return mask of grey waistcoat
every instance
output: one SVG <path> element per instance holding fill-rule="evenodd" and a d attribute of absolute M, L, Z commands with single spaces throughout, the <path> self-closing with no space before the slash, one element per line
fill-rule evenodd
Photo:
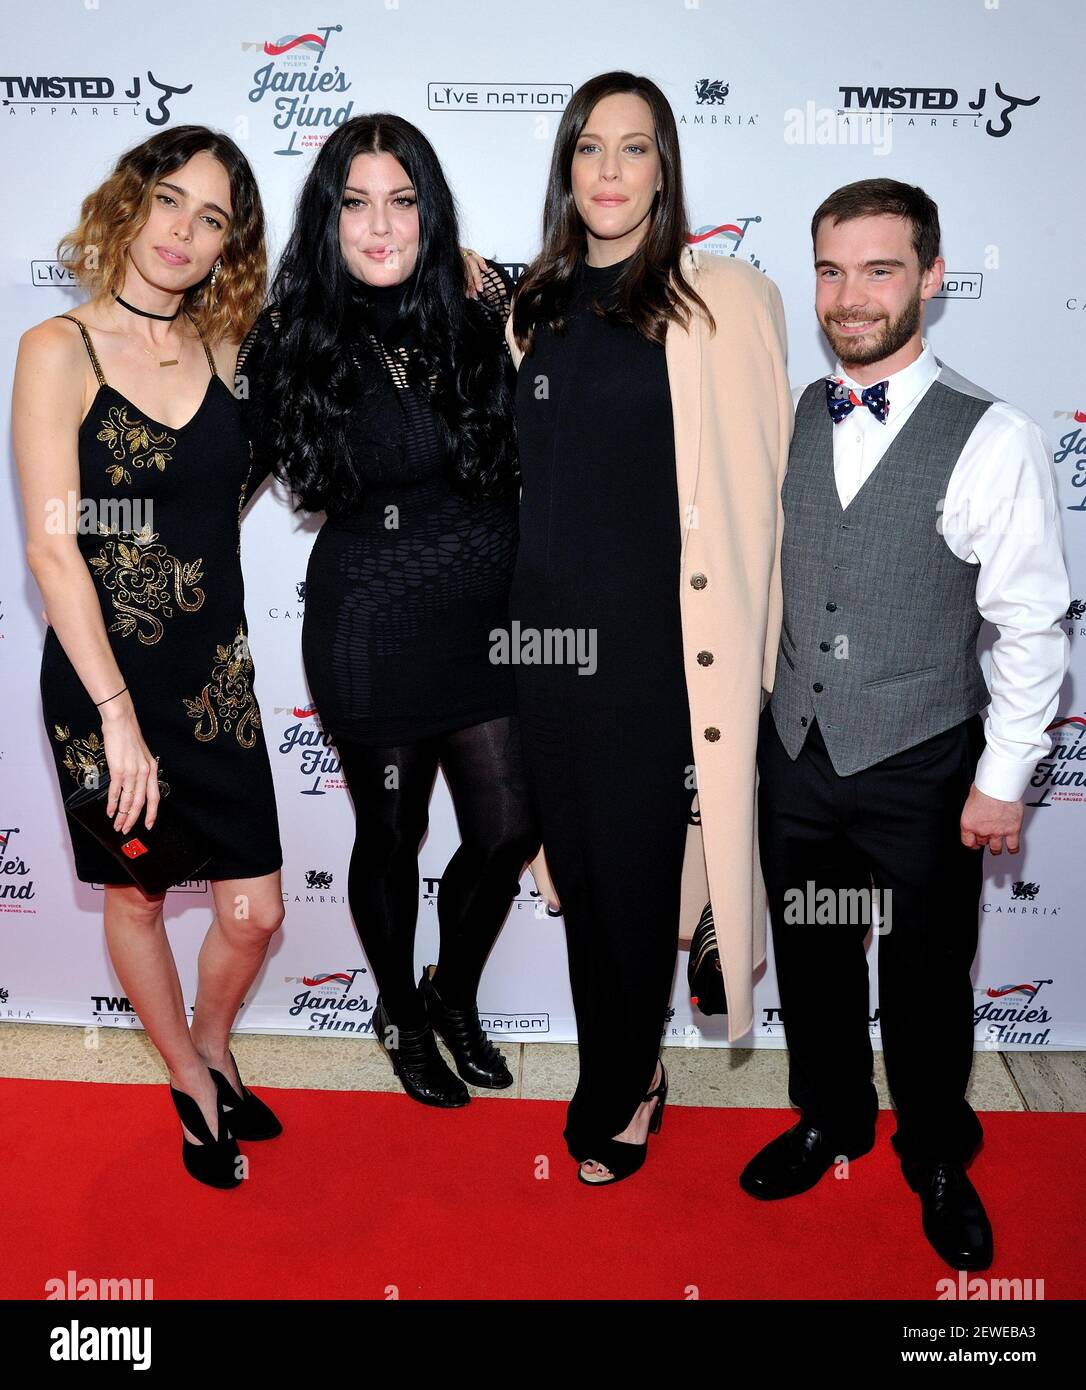
<path fill-rule="evenodd" d="M 795 429 L 782 496 L 785 521 L 782 545 L 783 622 L 771 706 L 774 723 L 791 758 L 796 758 L 816 717 L 836 773 L 852 774 L 941 732 L 986 707 L 991 699 L 975 651 L 982 618 L 974 600 L 978 567 L 952 554 L 939 527 L 949 477 L 974 427 L 995 398 L 940 364 L 937 377 L 848 507 L 842 509 L 834 478 L 832 424 L 821 379 L 806 388 L 797 406 Z"/>

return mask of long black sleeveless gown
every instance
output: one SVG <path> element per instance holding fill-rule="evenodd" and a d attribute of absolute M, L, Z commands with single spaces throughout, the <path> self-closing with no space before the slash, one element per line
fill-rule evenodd
<path fill-rule="evenodd" d="M 582 664 L 526 664 L 514 667 L 523 741 L 549 865 L 564 911 L 581 1074 L 567 1113 L 565 1136 L 570 1153 L 579 1160 L 599 1157 L 599 1144 L 626 1128 L 654 1075 L 677 957 L 681 871 L 695 783 L 680 617 L 680 533 L 670 390 L 664 349 L 640 336 L 632 326 L 597 317 L 590 304 L 608 304 L 626 262 L 592 268 L 581 259 L 564 335 L 538 326 L 534 346 L 519 368 L 516 402 L 523 489 L 518 553 L 510 601 L 511 618 L 525 629 L 581 630 L 587 637 Z"/>
<path fill-rule="evenodd" d="M 262 876 L 281 867 L 282 858 L 271 770 L 253 686 L 254 666 L 248 646 L 240 552 L 240 518 L 248 493 L 252 452 L 232 390 L 217 374 L 213 356 L 204 342 L 211 375 L 202 403 L 186 425 L 172 429 L 153 419 L 106 381 L 87 327 L 73 315 L 62 315 L 78 324 L 100 387 L 77 435 L 81 498 L 93 499 L 99 519 L 112 499 L 138 505 L 78 534 L 78 546 L 92 577 L 109 639 L 149 751 L 158 757 L 161 789 L 177 819 L 213 851 L 202 875 L 212 880 Z M 43 713 L 63 797 L 83 783 L 89 770 L 106 771 L 100 714 L 50 626 L 45 636 L 40 679 Z M 128 886 L 132 882 L 88 832 L 65 816 L 80 881 Z"/>

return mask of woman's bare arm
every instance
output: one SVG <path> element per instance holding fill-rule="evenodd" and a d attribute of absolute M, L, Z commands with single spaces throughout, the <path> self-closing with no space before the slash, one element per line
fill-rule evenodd
<path fill-rule="evenodd" d="M 154 762 L 140 734 L 130 693 L 117 694 L 125 683 L 111 648 L 91 575 L 79 551 L 71 520 L 79 518 L 81 498 L 77 438 L 83 408 L 84 350 L 75 330 L 48 320 L 25 333 L 20 341 L 12 400 L 13 439 L 24 509 L 27 561 L 42 594 L 51 626 L 93 702 L 107 701 L 99 709 L 111 782 L 107 810 L 113 817 L 124 794 L 123 815 L 117 815 L 116 827 L 126 833 L 135 823 L 146 800 L 148 828 L 153 824 L 159 797 Z"/>

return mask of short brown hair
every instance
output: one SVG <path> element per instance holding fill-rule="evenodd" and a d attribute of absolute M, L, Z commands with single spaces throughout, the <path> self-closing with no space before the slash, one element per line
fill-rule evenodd
<path fill-rule="evenodd" d="M 937 204 L 920 188 L 884 177 L 853 182 L 838 189 L 828 196 L 814 213 L 811 226 L 812 243 L 823 218 L 830 217 L 837 223 L 867 216 L 890 215 L 904 218 L 911 223 L 913 244 L 921 270 L 928 270 L 939 254 L 940 228 Z"/>
<path fill-rule="evenodd" d="M 127 248 L 148 220 L 155 184 L 204 150 L 224 165 L 230 181 L 233 213 L 221 250 L 222 266 L 212 290 L 210 278 L 186 291 L 181 304 L 211 341 L 243 337 L 262 307 L 266 284 L 265 224 L 260 196 L 251 167 L 239 148 L 228 136 L 201 126 L 185 125 L 161 131 L 120 156 L 112 173 L 82 203 L 80 222 L 58 245 L 58 258 L 82 286 L 96 296 L 109 297 L 122 292 Z"/>

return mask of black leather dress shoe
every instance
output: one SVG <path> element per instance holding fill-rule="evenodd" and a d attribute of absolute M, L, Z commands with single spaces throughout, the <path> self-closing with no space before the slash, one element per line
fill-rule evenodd
<path fill-rule="evenodd" d="M 470 1103 L 470 1095 L 462 1082 L 451 1070 L 440 1053 L 431 1026 L 412 1030 L 395 1027 L 388 1018 L 379 994 L 371 1017 L 373 1035 L 386 1053 L 407 1094 L 420 1103 L 443 1108 L 456 1108 Z"/>
<path fill-rule="evenodd" d="M 430 967 L 422 972 L 419 988 L 430 1023 L 452 1053 L 457 1071 L 463 1080 L 474 1086 L 497 1089 L 512 1086 L 514 1079 L 502 1054 L 489 1039 L 480 1024 L 477 1009 L 455 1009 L 447 1006 L 432 983 Z"/>
<path fill-rule="evenodd" d="M 771 1200 L 797 1195 L 813 1187 L 841 1154 L 850 1159 L 857 1158 L 868 1152 L 873 1145 L 873 1140 L 862 1147 L 848 1151 L 827 1140 L 820 1129 L 801 1121 L 768 1144 L 747 1164 L 739 1178 L 740 1186 L 750 1195 L 763 1200 Z"/>
<path fill-rule="evenodd" d="M 993 1256 L 992 1230 L 981 1200 L 960 1162 L 932 1161 L 905 1159 L 902 1163 L 903 1173 L 909 1185 L 921 1198 L 923 1230 L 932 1247 L 950 1267 L 963 1270 L 980 1270 L 990 1266 Z"/>

